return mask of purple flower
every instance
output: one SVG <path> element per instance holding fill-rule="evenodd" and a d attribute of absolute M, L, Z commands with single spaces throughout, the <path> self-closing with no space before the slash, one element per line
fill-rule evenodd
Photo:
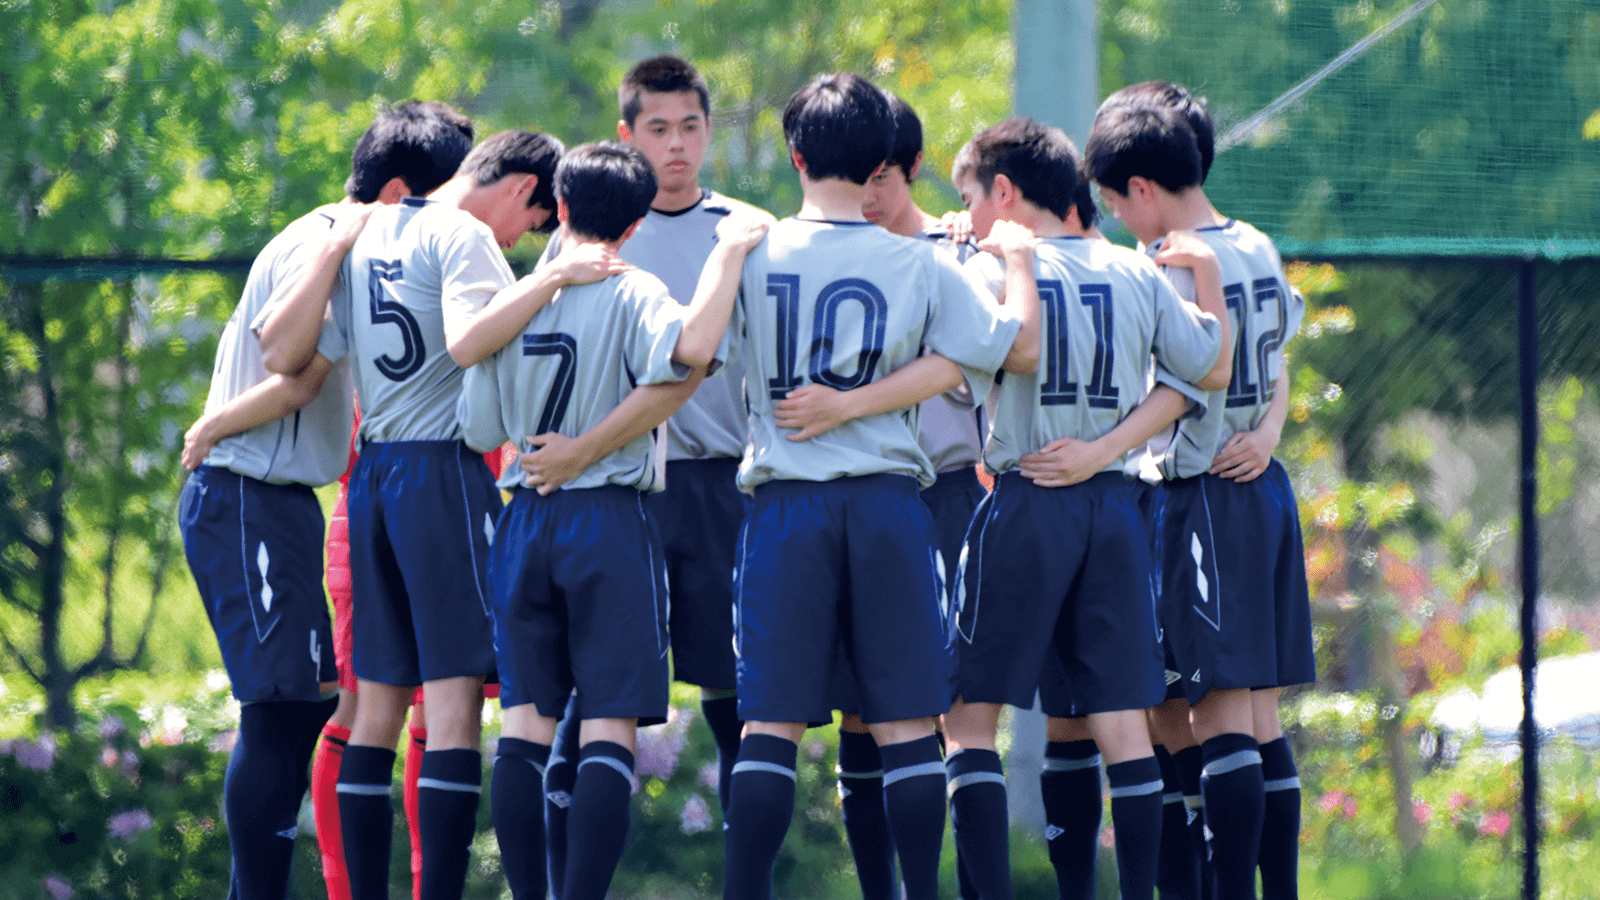
<path fill-rule="evenodd" d="M 27 768 L 39 771 L 47 771 L 53 767 L 55 752 L 55 741 L 53 736 L 47 734 L 32 742 L 22 741 L 15 745 L 13 752 L 19 764 Z"/>
<path fill-rule="evenodd" d="M 99 722 L 98 732 L 103 741 L 111 741 L 123 735 L 126 729 L 123 721 L 118 716 L 112 715 Z"/>
<path fill-rule="evenodd" d="M 684 804 L 680 813 L 680 830 L 686 834 L 693 834 L 711 829 L 713 824 L 711 812 L 707 802 L 698 794 L 690 794 Z"/>
<path fill-rule="evenodd" d="M 66 882 L 56 875 L 48 875 L 42 881 L 42 885 L 51 900 L 70 900 L 74 895 L 74 891 Z"/>
<path fill-rule="evenodd" d="M 108 829 L 111 836 L 125 840 L 131 840 L 153 827 L 154 823 L 148 812 L 143 809 L 136 809 L 113 815 L 108 822 Z"/>
<path fill-rule="evenodd" d="M 670 726 L 659 728 L 647 728 L 640 733 L 637 746 L 638 750 L 635 768 L 636 773 L 641 776 L 654 776 L 666 781 L 670 778 L 677 765 L 686 740 L 684 730 Z"/>
<path fill-rule="evenodd" d="M 718 790 L 720 783 L 720 767 L 716 761 L 712 761 L 707 763 L 701 767 L 699 774 L 699 781 L 711 790 Z"/>

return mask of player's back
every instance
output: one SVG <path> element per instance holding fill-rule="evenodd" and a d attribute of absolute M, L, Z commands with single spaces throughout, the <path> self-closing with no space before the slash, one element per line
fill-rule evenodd
<path fill-rule="evenodd" d="M 352 411 L 349 366 L 341 359 L 328 375 L 319 394 L 302 409 L 275 422 L 223 438 L 205 459 L 205 463 L 268 482 L 322 485 L 337 479 L 344 469 Z M 265 310 L 298 282 L 332 223 L 334 207 L 329 204 L 293 221 L 264 247 L 253 262 L 238 304 L 221 334 L 205 411 L 213 413 L 268 377 L 257 335 Z"/>
<path fill-rule="evenodd" d="M 942 473 L 956 468 L 971 468 L 979 459 L 981 447 L 984 416 L 982 398 L 971 398 L 964 390 L 925 400 L 919 407 L 919 439 L 936 472 Z M 943 226 L 923 230 L 915 236 L 952 255 L 957 262 L 964 263 L 979 251 L 972 239 L 956 242 Z"/>
<path fill-rule="evenodd" d="M 447 352 L 444 323 L 446 315 L 472 316 L 514 278 L 488 227 L 461 209 L 411 197 L 394 206 L 375 211 L 342 267 L 348 301 L 334 307 L 347 331 L 354 378 L 362 412 L 362 441 L 454 440 L 460 437 L 457 408 L 463 373 Z"/>
<path fill-rule="evenodd" d="M 844 391 L 874 382 L 916 358 L 925 344 L 966 368 L 984 391 L 1015 332 L 956 266 L 928 242 L 899 236 L 866 222 L 832 222 L 792 218 L 777 222 L 745 261 L 739 307 L 752 442 L 739 476 L 746 489 L 772 479 L 824 481 L 840 477 L 884 473 L 905 474 L 931 485 L 935 473 L 917 442 L 916 408 L 852 420 L 809 441 L 792 443 L 774 421 L 774 405 L 797 387 L 814 383 Z"/>
<path fill-rule="evenodd" d="M 564 287 L 553 301 L 534 315 L 518 339 L 469 371 L 459 407 L 468 446 L 493 449 L 509 438 L 521 445 L 526 436 L 552 432 L 576 438 L 597 424 L 638 385 L 681 381 L 688 371 L 670 360 L 682 323 L 682 311 L 655 276 L 637 269 L 596 283 Z M 591 465 L 562 488 L 570 490 L 614 483 L 648 491 L 661 486 L 654 464 L 654 438 L 648 433 Z M 522 484 L 522 471 L 509 466 L 500 478 L 500 487 L 510 489 Z"/>
<path fill-rule="evenodd" d="M 1208 472 L 1217 452 L 1232 434 L 1255 429 L 1272 403 L 1276 379 L 1283 362 L 1282 349 L 1297 332 L 1304 314 L 1304 300 L 1287 282 L 1279 254 L 1270 239 L 1249 224 L 1231 219 L 1224 225 L 1198 229 L 1198 233 L 1217 254 L 1225 300 L 1232 322 L 1233 346 L 1224 350 L 1231 353 L 1232 375 L 1227 389 L 1211 393 L 1203 414 L 1179 420 L 1169 432 L 1170 442 L 1159 436 L 1152 449 L 1166 478 L 1186 478 Z M 1192 292 L 1192 279 L 1173 279 L 1184 292 Z M 1149 252 L 1159 251 L 1159 241 Z"/>
<path fill-rule="evenodd" d="M 1032 376 L 1006 372 L 994 392 L 994 424 L 985 448 L 985 464 L 998 475 L 1017 466 L 1020 457 L 1059 437 L 1091 441 L 1110 431 L 1142 400 L 1152 358 L 1181 381 L 1188 383 L 1203 377 L 1215 362 L 1219 337 L 1218 323 L 1192 305 L 1185 304 L 1148 259 L 1135 252 L 1100 240 L 1067 237 L 1039 240 L 1035 250 L 1035 269 L 1041 306 L 1039 363 Z M 995 258 L 985 256 L 974 263 L 994 290 L 1001 289 L 1004 273 Z M 1108 471 L 1122 469 L 1120 459 L 1107 467 Z"/>

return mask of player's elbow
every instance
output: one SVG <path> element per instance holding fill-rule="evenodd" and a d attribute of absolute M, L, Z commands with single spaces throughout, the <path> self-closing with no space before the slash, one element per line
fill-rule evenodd
<path fill-rule="evenodd" d="M 672 358 L 673 362 L 693 370 L 706 370 L 712 362 L 715 350 L 709 341 L 700 340 L 686 329 L 679 337 L 674 347 Z"/>
<path fill-rule="evenodd" d="M 1209 392 L 1219 391 L 1227 388 L 1231 380 L 1231 361 L 1226 354 L 1219 354 L 1219 358 L 1213 366 L 1207 373 L 1194 383 L 1196 387 Z"/>
<path fill-rule="evenodd" d="M 1038 369 L 1040 358 L 1039 350 L 1035 341 L 1026 345 L 1018 344 L 1013 346 L 1002 366 L 1005 371 L 1012 374 L 1029 375 L 1035 373 Z"/>
<path fill-rule="evenodd" d="M 262 341 L 262 360 L 264 368 L 270 373 L 292 378 L 302 372 L 310 361 L 311 353 L 297 354 L 280 342 L 270 343 Z"/>

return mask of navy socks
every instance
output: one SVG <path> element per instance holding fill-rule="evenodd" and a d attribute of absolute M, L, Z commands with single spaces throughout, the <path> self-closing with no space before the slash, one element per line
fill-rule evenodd
<path fill-rule="evenodd" d="M 1111 815 L 1116 837 L 1115 846 L 1122 900 L 1154 900 L 1154 894 L 1161 826 L 1163 785 L 1159 765 L 1153 755 L 1106 766 L 1106 772 L 1111 802 Z"/>
<path fill-rule="evenodd" d="M 563 894 L 567 849 L 567 820 L 575 785 L 579 751 L 580 720 L 576 711 L 575 695 L 568 703 L 559 726 L 544 777 L 546 857 L 550 883 L 556 900 L 563 900 Z"/>
<path fill-rule="evenodd" d="M 727 831 L 724 900 L 771 900 L 773 865 L 793 815 L 795 801 L 797 744 L 772 735 L 750 734 L 743 739 L 731 779 Z"/>
<path fill-rule="evenodd" d="M 702 699 L 701 708 L 716 745 L 719 773 L 718 788 L 719 804 L 726 822 L 733 765 L 737 762 L 743 724 L 737 713 L 737 696 Z"/>
<path fill-rule="evenodd" d="M 1164 747 L 1157 746 L 1154 753 L 1162 775 L 1163 785 L 1161 832 L 1157 879 L 1157 886 L 1163 900 L 1201 900 L 1199 855 L 1192 843 L 1187 823 L 1188 811 L 1176 760 Z"/>
<path fill-rule="evenodd" d="M 864 900 L 898 900 L 893 846 L 891 842 L 883 789 L 883 764 L 875 741 L 870 734 L 842 731 L 839 735 L 838 770 L 838 787 L 847 839 L 854 859 Z"/>
<path fill-rule="evenodd" d="M 541 900 L 546 895 L 545 830 L 543 802 L 544 774 L 551 750 L 549 746 L 515 738 L 501 737 L 495 758 L 491 786 L 491 811 L 502 863 L 514 900 Z"/>
<path fill-rule="evenodd" d="M 224 799 L 233 864 L 232 886 L 242 900 L 280 900 L 286 892 L 301 800 L 308 785 L 308 768 L 317 735 L 338 701 L 270 701 L 243 705 L 239 731 L 228 765 L 224 788 Z"/>
<path fill-rule="evenodd" d="M 1041 788 L 1046 817 L 1046 834 L 1050 859 L 1055 870 L 1060 900 L 1094 900 L 1097 841 L 1102 815 L 1100 756 L 1094 740 L 1047 743 L 1041 779 Z"/>
<path fill-rule="evenodd" d="M 1299 777 L 1287 739 L 1281 737 L 1260 746 L 1264 787 L 1264 813 L 1259 856 L 1263 900 L 1298 900 L 1298 843 L 1300 828 L 1301 794 Z"/>
<path fill-rule="evenodd" d="M 393 824 L 393 810 L 390 793 L 396 752 L 385 748 L 351 744 L 346 747 L 340 769 L 337 789 L 343 844 L 352 900 L 388 900 L 390 853 Z"/>
<path fill-rule="evenodd" d="M 1255 900 L 1255 873 L 1258 861 L 1264 811 L 1264 792 L 1261 756 L 1257 742 L 1250 734 L 1225 733 L 1206 741 L 1201 748 L 1203 763 L 1201 783 L 1207 829 L 1210 833 L 1210 852 L 1218 900 Z"/>
<path fill-rule="evenodd" d="M 962 749 L 946 758 L 947 790 L 950 800 L 951 820 L 956 842 L 980 900 L 1008 900 L 1011 896 L 1006 788 L 1001 761 L 996 751 L 983 749 Z"/>
<path fill-rule="evenodd" d="M 418 811 L 420 842 L 423 860 L 420 893 L 422 900 L 458 900 L 463 893 L 481 793 L 482 759 L 477 749 L 427 750 L 423 756 L 418 786 Z"/>
<path fill-rule="evenodd" d="M 906 900 L 935 900 L 938 896 L 938 862 L 943 840 L 946 801 L 945 770 L 937 737 L 931 734 L 924 738 L 883 746 L 879 750 L 884 766 L 884 788 L 891 833 L 901 866 Z"/>
<path fill-rule="evenodd" d="M 629 823 L 634 755 L 623 746 L 607 741 L 593 741 L 581 748 L 570 808 L 567 817 L 567 856 L 564 875 L 563 900 L 604 900 L 625 844 Z"/>

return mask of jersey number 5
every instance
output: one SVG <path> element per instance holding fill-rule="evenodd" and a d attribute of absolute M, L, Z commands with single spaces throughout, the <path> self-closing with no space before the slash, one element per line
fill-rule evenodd
<path fill-rule="evenodd" d="M 846 278 L 830 282 L 819 294 L 814 310 L 811 344 L 807 369 L 812 382 L 847 391 L 871 382 L 882 355 L 888 314 L 887 303 L 881 291 L 865 279 Z M 780 400 L 805 381 L 796 372 L 799 338 L 800 291 L 798 274 L 768 274 L 767 294 L 776 301 L 776 376 L 768 379 L 770 399 Z M 860 304 L 862 311 L 862 336 L 853 371 L 842 375 L 835 367 L 835 333 L 841 308 L 848 303 Z"/>
<path fill-rule="evenodd" d="M 413 375 L 422 367 L 426 354 L 421 327 L 410 311 L 401 304 L 387 298 L 383 282 L 402 280 L 402 265 L 400 260 L 389 261 L 371 260 L 369 264 L 369 282 L 370 320 L 374 325 L 393 324 L 400 328 L 402 348 L 398 359 L 385 355 L 377 357 L 373 363 L 381 374 L 392 381 L 401 382 Z"/>
<path fill-rule="evenodd" d="M 1068 297 L 1065 287 L 1060 280 L 1039 280 L 1038 286 L 1044 319 L 1043 323 L 1044 379 L 1040 387 L 1040 406 L 1076 405 L 1079 385 L 1071 379 Z M 1112 296 L 1110 284 L 1085 284 L 1078 286 L 1079 302 L 1089 308 L 1095 337 L 1095 349 L 1090 381 L 1084 387 L 1085 400 L 1090 407 L 1116 409 L 1120 392 L 1113 382 L 1114 361 Z"/>
<path fill-rule="evenodd" d="M 536 433 L 542 434 L 560 430 L 574 389 L 577 360 L 577 345 L 574 338 L 564 333 L 524 334 L 522 350 L 523 356 L 536 356 L 547 355 L 557 357 L 557 366 L 551 389 L 541 414 Z"/>

